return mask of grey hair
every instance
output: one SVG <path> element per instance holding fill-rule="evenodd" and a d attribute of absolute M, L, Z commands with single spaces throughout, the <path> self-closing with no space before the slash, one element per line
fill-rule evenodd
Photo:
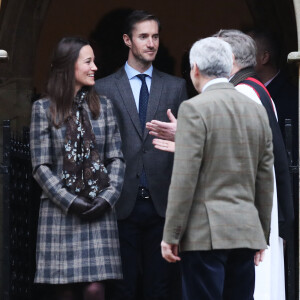
<path fill-rule="evenodd" d="M 222 39 L 231 45 L 232 51 L 235 57 L 235 61 L 238 67 L 243 68 L 250 67 L 254 67 L 256 64 L 256 52 L 257 50 L 255 41 L 248 35 L 238 30 L 231 29 L 227 30 L 222 29 L 213 36 L 215 37 L 223 38 Z"/>
<path fill-rule="evenodd" d="M 226 42 L 218 38 L 214 37 L 210 37 L 201 39 L 194 43 L 190 51 L 190 61 L 191 69 L 195 62 L 199 70 L 204 76 L 211 77 L 218 77 L 216 78 L 225 77 L 229 77 L 232 68 L 233 60 L 232 55 L 232 51 L 230 45 Z"/>

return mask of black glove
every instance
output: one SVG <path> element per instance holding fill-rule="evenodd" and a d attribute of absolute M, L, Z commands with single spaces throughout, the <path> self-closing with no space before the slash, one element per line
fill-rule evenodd
<path fill-rule="evenodd" d="M 93 205 L 89 210 L 82 213 L 81 216 L 82 219 L 88 221 L 92 221 L 98 219 L 110 208 L 110 204 L 105 200 L 102 198 L 98 197 L 94 199 L 92 205 Z"/>
<path fill-rule="evenodd" d="M 69 209 L 70 212 L 75 214 L 79 215 L 84 212 L 87 211 L 93 207 L 93 205 L 87 202 L 89 201 L 83 197 L 81 197 L 77 196 L 70 206 Z"/>

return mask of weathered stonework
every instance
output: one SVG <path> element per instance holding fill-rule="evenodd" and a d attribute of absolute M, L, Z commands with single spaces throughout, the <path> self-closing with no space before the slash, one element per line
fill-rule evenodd
<path fill-rule="evenodd" d="M 41 1 L 37 0 L 3 0 L 1 4 L 0 15 L 0 48 L 8 52 L 9 60 L 0 60 L 0 158 L 2 162 L 2 121 L 10 118 L 12 126 L 15 130 L 19 130 L 25 125 L 29 125 L 30 119 L 31 101 L 33 85 L 33 74 L 36 48 L 43 19 L 48 7 L 50 0 L 45 0 Z M 2 233 L 2 217 L 3 212 L 2 205 L 2 176 L 0 176 L 0 232 Z M 0 283 L 3 283 L 2 274 L 3 259 L 2 248 L 2 234 L 0 236 Z M 2 295 L 2 291 L 0 286 L 0 295 Z"/>

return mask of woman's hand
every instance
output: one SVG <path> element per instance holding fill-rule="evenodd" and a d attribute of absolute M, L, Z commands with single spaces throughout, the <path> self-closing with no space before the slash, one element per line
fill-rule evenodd
<path fill-rule="evenodd" d="M 77 196 L 72 203 L 69 208 L 69 212 L 79 215 L 84 212 L 87 211 L 93 207 L 93 205 L 87 202 L 89 201 L 83 197 Z"/>
<path fill-rule="evenodd" d="M 110 207 L 110 205 L 105 199 L 98 197 L 96 197 L 93 202 L 92 205 L 92 206 L 89 210 L 82 213 L 81 216 L 82 219 L 88 221 L 93 221 L 100 218 Z"/>

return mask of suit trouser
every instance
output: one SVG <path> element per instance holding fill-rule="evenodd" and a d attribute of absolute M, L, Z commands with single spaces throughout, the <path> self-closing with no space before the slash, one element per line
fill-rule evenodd
<path fill-rule="evenodd" d="M 253 300 L 255 278 L 254 259 L 255 250 L 249 249 L 233 249 L 231 250 L 192 251 L 181 252 L 181 261 L 183 297 L 184 300 Z"/>
<path fill-rule="evenodd" d="M 141 299 L 137 294 L 138 288 L 143 295 L 143 299 L 156 300 L 168 299 L 170 295 L 170 278 L 172 267 L 162 257 L 160 244 L 162 240 L 162 236 L 165 219 L 159 216 L 155 209 L 151 198 L 145 198 L 139 193 L 134 209 L 129 217 L 124 220 L 118 221 L 123 273 L 124 280 L 114 283 L 113 290 L 111 299 L 134 300 Z"/>

